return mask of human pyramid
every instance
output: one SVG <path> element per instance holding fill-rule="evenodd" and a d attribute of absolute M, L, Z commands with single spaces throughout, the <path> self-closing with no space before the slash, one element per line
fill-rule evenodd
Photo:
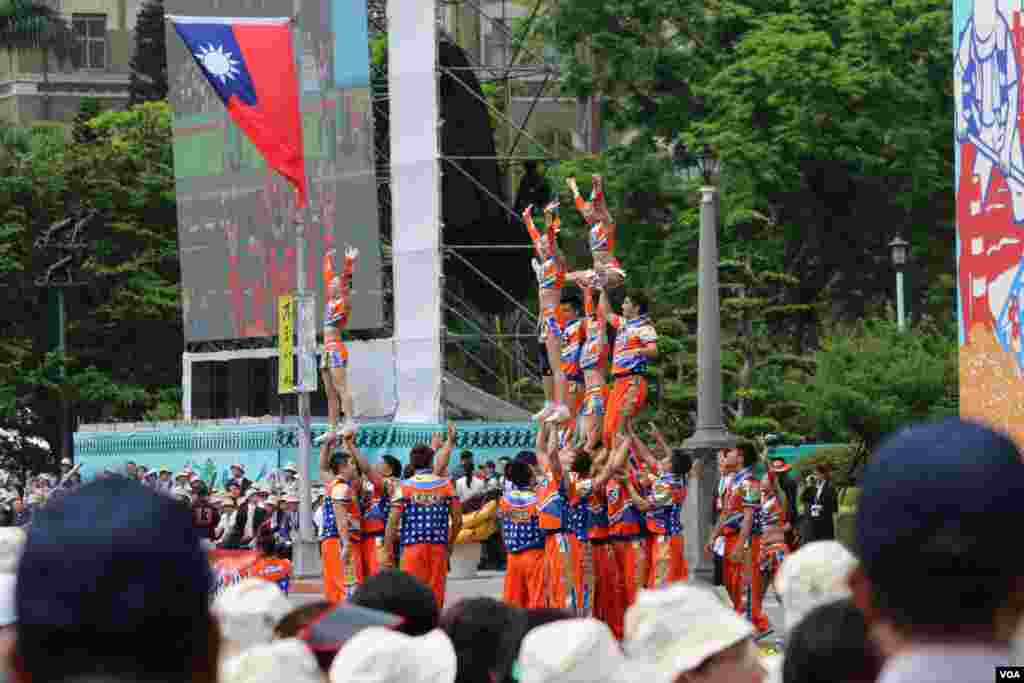
<path fill-rule="evenodd" d="M 507 562 L 503 600 L 523 608 L 557 608 L 604 621 L 622 639 L 625 612 L 641 590 L 687 580 L 682 513 L 689 477 L 700 477 L 703 465 L 669 446 L 653 423 L 654 450 L 636 435 L 634 420 L 646 401 L 646 363 L 657 356 L 657 336 L 642 293 L 629 292 L 619 315 L 612 310 L 607 290 L 624 285 L 626 274 L 613 254 L 615 226 L 605 202 L 601 178 L 595 175 L 590 201 L 581 198 L 575 179 L 568 180 L 577 207 L 588 224 L 592 269 L 569 272 L 557 241 L 560 225 L 557 200 L 546 207 L 543 233 L 534 223 L 531 206 L 522 214 L 537 256 L 533 259 L 540 299 L 546 405 L 535 417 L 539 424 L 534 453 L 523 451 L 507 467 L 498 507 Z M 362 579 L 396 563 L 429 586 L 443 609 L 450 552 L 462 526 L 461 506 L 447 471 L 455 439 L 455 427 L 410 451 L 411 476 L 403 480 L 393 457 L 373 467 L 357 449 L 351 420 L 342 431 L 343 449 L 334 454 L 339 406 L 352 415 L 344 373 L 347 358 L 336 331 L 348 317 L 348 286 L 356 254 L 348 250 L 342 277 L 335 278 L 332 263 L 324 262 L 330 301 L 327 306 L 328 348 L 323 375 L 332 393 L 331 427 L 321 440 L 321 478 L 328 483 L 321 545 L 327 599 L 337 602 L 352 596 Z M 770 472 L 763 490 L 751 471 L 759 456 L 753 443 L 721 453 L 723 473 L 730 473 L 719 493 L 720 518 L 706 549 L 724 557 L 726 586 L 737 610 L 745 613 L 764 632 L 768 627 L 760 606 L 767 582 L 758 579 L 762 568 L 759 539 L 767 526 L 779 526 L 765 545 L 766 567 L 774 572 L 786 550 L 775 542 L 781 535 L 785 497 Z M 611 385 L 606 376 L 609 363 L 607 324 L 617 331 L 611 355 Z M 562 292 L 567 282 L 579 288 L 583 296 Z"/>

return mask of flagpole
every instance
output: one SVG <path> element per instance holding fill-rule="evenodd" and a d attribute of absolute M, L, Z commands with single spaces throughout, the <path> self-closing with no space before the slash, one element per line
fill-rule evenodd
<path fill-rule="evenodd" d="M 318 555 L 318 544 L 314 536 L 312 520 L 312 486 L 310 393 L 307 389 L 297 393 L 299 431 L 298 468 L 300 472 L 299 503 L 300 543 L 293 550 L 294 571 L 296 578 L 315 577 L 321 573 Z M 306 291 L 306 243 L 304 230 L 300 229 L 299 214 L 297 210 L 293 217 L 296 239 L 296 251 L 297 301 L 302 301 Z M 301 41 L 296 40 L 293 28 L 293 47 L 295 58 L 301 123 L 302 91 L 302 50 Z M 312 219 L 309 205 L 310 187 L 304 165 L 303 175 L 307 192 L 307 200 L 303 210 L 306 222 Z M 294 9 L 291 27 L 297 26 L 303 0 L 294 0 Z M 300 357 L 299 368 L 301 373 L 302 361 Z"/>

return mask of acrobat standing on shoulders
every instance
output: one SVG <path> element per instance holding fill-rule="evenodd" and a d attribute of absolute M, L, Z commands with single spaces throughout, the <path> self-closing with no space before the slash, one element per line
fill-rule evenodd
<path fill-rule="evenodd" d="M 356 248 L 346 247 L 342 274 L 337 277 L 334 258 L 336 251 L 332 248 L 325 253 L 323 263 L 323 274 L 327 296 L 324 324 L 324 352 L 321 359 L 321 371 L 328 401 L 329 423 L 328 431 L 316 440 L 318 444 L 337 436 L 340 413 L 344 413 L 346 421 L 341 434 L 346 435 L 355 431 L 353 398 L 347 381 L 348 351 L 341 338 L 341 332 L 347 325 L 351 311 L 351 285 L 354 266 L 359 252 Z"/>
<path fill-rule="evenodd" d="M 575 177 L 566 179 L 574 198 L 575 205 L 589 227 L 588 241 L 593 261 L 593 270 L 579 271 L 569 274 L 569 280 L 577 283 L 590 280 L 595 273 L 605 288 L 615 288 L 621 286 L 624 282 L 626 274 L 613 252 L 614 248 L 616 226 L 606 204 L 601 176 L 595 174 L 592 178 L 592 190 L 590 202 L 585 201 L 581 195 Z"/>
<path fill-rule="evenodd" d="M 538 296 L 541 313 L 541 321 L 546 329 L 542 332 L 549 365 L 552 373 L 551 390 L 552 404 L 546 406 L 534 419 L 556 423 L 563 422 L 571 417 L 566 402 L 567 387 L 561 364 L 561 344 L 564 322 L 560 308 L 562 288 L 565 280 L 566 270 L 564 258 L 558 249 L 556 238 L 560 223 L 557 213 L 557 201 L 545 207 L 546 228 L 543 234 L 538 231 L 532 219 L 532 205 L 525 209 L 523 216 L 537 255 L 533 262 L 539 288 Z"/>

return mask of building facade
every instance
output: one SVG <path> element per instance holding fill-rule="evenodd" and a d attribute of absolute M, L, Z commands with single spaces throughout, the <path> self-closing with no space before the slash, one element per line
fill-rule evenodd
<path fill-rule="evenodd" d="M 16 50 L 0 45 L 0 119 L 23 125 L 39 120 L 69 122 L 73 120 L 83 98 L 96 98 L 104 109 L 125 106 L 129 98 L 130 64 L 133 48 L 133 32 L 141 0 L 48 0 L 47 4 L 58 10 L 67 20 L 73 31 L 75 40 L 70 59 L 61 65 L 53 53 L 45 56 L 43 50 Z"/>

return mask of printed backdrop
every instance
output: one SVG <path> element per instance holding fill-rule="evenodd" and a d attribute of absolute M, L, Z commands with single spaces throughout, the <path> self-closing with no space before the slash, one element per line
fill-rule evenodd
<path fill-rule="evenodd" d="M 1008 432 L 1024 445 L 1024 350 L 1021 331 L 1021 307 L 1024 301 L 1021 264 L 1024 260 L 1024 155 L 1021 137 L 1024 110 L 1020 77 L 1024 63 L 1024 30 L 1020 0 L 954 0 L 954 95 L 956 99 L 956 165 L 958 300 L 960 339 L 960 398 L 962 416 L 977 418 Z"/>

